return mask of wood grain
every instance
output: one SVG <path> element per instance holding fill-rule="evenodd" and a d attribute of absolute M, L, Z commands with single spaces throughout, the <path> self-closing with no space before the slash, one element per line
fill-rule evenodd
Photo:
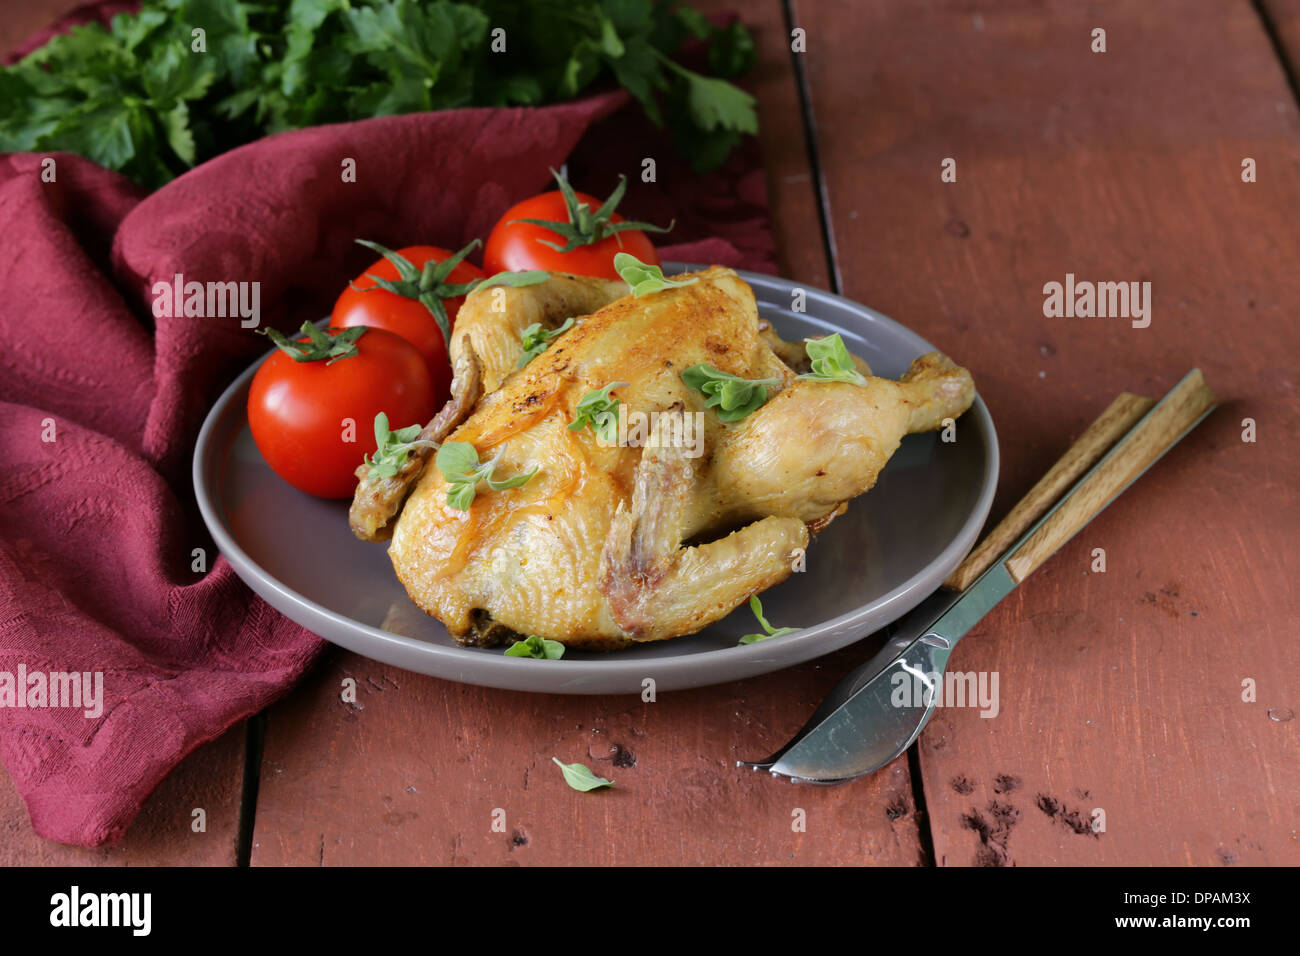
<path fill-rule="evenodd" d="M 799 789 L 735 766 L 736 760 L 768 754 L 791 736 L 843 673 L 865 660 L 876 647 L 860 646 L 807 665 L 743 683 L 661 696 L 654 704 L 634 698 L 537 696 L 464 686 L 404 672 L 342 652 L 269 716 L 252 854 L 252 864 L 776 864 L 780 863 L 917 865 L 925 861 L 906 757 L 854 790 Z M 760 66 L 753 85 L 759 103 L 762 143 L 780 252 L 788 274 L 812 285 L 824 285 L 829 272 L 824 256 L 780 0 L 745 5 L 741 16 L 755 31 Z M 615 790 L 581 794 L 566 787 L 550 757 L 583 764 L 618 783 Z M 354 676 L 363 692 L 355 708 L 340 701 L 341 681 Z M 493 809 L 503 810 L 507 824 L 500 832 L 491 828 Z M 806 833 L 792 830 L 797 808 L 807 815 Z M 704 7 L 725 10 L 735 4 L 711 3 Z"/>
<path fill-rule="evenodd" d="M 937 861 L 953 865 L 1300 863 L 1300 747 L 1294 718 L 1300 659 L 1294 652 L 1300 518 L 1294 493 L 1297 456 L 1300 262 L 1300 114 L 1257 13 L 1248 2 L 1080 4 L 1056 0 L 976 6 L 957 0 L 880 4 L 796 0 L 795 17 L 808 32 L 806 62 L 845 293 L 909 325 L 971 369 L 999 430 L 1003 469 L 994 515 L 1003 513 L 1041 475 L 1109 398 L 1121 390 L 1163 395 L 1188 368 L 1199 366 L 1221 395 L 1223 406 L 967 635 L 948 662 L 951 670 L 999 673 L 1001 711 L 983 720 L 975 709 L 942 709 L 920 740 L 920 760 Z M 1069 273 L 1090 281 L 1151 281 L 1153 322 L 1143 330 L 1123 319 L 1047 318 L 1043 287 Z M 1107 831 L 1094 836 L 1087 821 L 1096 808 L 1106 811 Z M 1091 30 L 1107 30 L 1107 53 L 1091 53 Z M 956 159 L 957 182 L 941 182 L 941 162 Z M 1244 158 L 1257 161 L 1257 182 L 1241 180 Z M 1093 572 L 1095 547 L 1106 549 L 1106 573 Z M 1258 441 L 1242 441 L 1246 418 L 1258 423 Z M 1246 680 L 1255 681 L 1255 702 L 1242 700 Z"/>
<path fill-rule="evenodd" d="M 957 592 L 964 591 L 1037 521 L 1041 518 L 1070 487 L 1102 458 L 1155 404 L 1154 400 L 1124 391 L 1098 417 L 1015 506 L 976 546 L 944 583 L 944 587 Z"/>
<path fill-rule="evenodd" d="M 491 690 L 413 675 L 336 650 L 300 691 L 269 714 L 252 856 L 252 865 L 489 864 L 557 865 L 814 864 L 920 863 L 922 854 L 905 758 L 896 762 L 856 790 L 795 787 L 735 766 L 735 760 L 769 752 L 788 738 L 854 659 L 842 653 L 817 664 L 721 687 L 661 695 L 651 704 L 636 696 L 566 697 Z M 551 758 L 584 764 L 617 784 L 613 789 L 581 794 L 569 789 Z M 346 677 L 357 680 L 357 704 L 343 703 L 340 692 Z M 792 829 L 800 809 L 806 817 L 806 833 Z M 493 829 L 495 811 L 504 824 Z"/>

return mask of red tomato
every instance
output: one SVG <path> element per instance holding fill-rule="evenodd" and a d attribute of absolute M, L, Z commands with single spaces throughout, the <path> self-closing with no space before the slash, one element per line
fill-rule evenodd
<path fill-rule="evenodd" d="M 447 345 L 434 317 L 422 302 L 378 288 L 366 273 L 394 281 L 400 279 L 396 266 L 387 259 L 380 259 L 355 280 L 340 296 L 331 313 L 331 327 L 342 328 L 362 325 L 395 333 L 414 345 L 425 359 L 431 373 L 439 403 L 449 398 L 452 375 Z M 420 270 L 427 261 L 442 262 L 454 254 L 434 246 L 410 246 L 397 251 Z M 483 271 L 469 262 L 461 261 L 445 280 L 449 284 L 461 284 L 485 277 Z M 464 296 L 442 299 L 452 328 Z"/>
<path fill-rule="evenodd" d="M 354 473 L 364 456 L 375 453 L 374 420 L 379 411 L 385 412 L 393 429 L 430 421 L 437 403 L 433 379 L 418 349 L 395 334 L 371 328 L 355 342 L 359 354 L 328 363 L 324 360 L 299 362 L 279 348 L 259 367 L 251 383 L 248 405 L 249 426 L 258 449 L 276 474 L 301 491 L 323 498 L 346 498 L 352 496 L 357 482 Z"/>
<path fill-rule="evenodd" d="M 562 247 L 566 244 L 565 238 L 545 227 L 513 220 L 538 219 L 567 223 L 570 217 L 563 193 L 557 190 L 535 196 L 511 207 L 493 228 L 487 240 L 484 252 L 484 270 L 490 275 L 507 271 L 542 270 L 616 279 L 620 278 L 613 266 L 613 257 L 620 252 L 628 252 L 646 264 L 660 265 L 660 259 L 652 243 L 642 230 L 626 230 L 563 254 L 538 240 L 556 243 Z M 594 212 L 602 206 L 602 201 L 579 191 L 575 196 Z M 614 212 L 609 218 L 609 223 L 625 222 L 625 218 Z"/>

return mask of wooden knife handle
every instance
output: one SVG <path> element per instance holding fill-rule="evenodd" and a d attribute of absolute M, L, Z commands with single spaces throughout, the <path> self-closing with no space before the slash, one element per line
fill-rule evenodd
<path fill-rule="evenodd" d="M 964 590 L 981 575 L 1017 540 L 1055 504 L 1062 494 L 1099 461 L 1156 403 L 1151 399 L 1125 391 L 1115 399 L 992 531 L 987 534 L 945 581 L 944 587 L 960 592 Z"/>
<path fill-rule="evenodd" d="M 1016 583 L 1021 582 L 1169 449 L 1215 405 L 1215 396 L 1198 369 L 1194 369 L 1161 401 L 1150 415 L 1124 438 L 1122 444 L 1073 491 L 1068 498 L 1004 563 Z"/>

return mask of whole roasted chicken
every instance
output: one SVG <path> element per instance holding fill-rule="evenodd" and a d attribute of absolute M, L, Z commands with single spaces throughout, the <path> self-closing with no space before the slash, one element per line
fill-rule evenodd
<path fill-rule="evenodd" d="M 695 633 L 789 575 L 813 534 L 845 510 L 848 500 L 870 489 L 904 435 L 938 428 L 967 409 L 975 397 L 971 375 L 937 352 L 918 358 L 899 382 L 875 377 L 859 358 L 841 381 L 818 375 L 802 344 L 784 343 L 758 315 L 752 290 L 730 269 L 714 267 L 638 297 L 622 282 L 559 275 L 531 287 L 483 289 L 470 295 L 459 313 L 450 348 L 455 376 L 451 400 L 419 437 L 491 461 L 491 475 L 446 473 L 435 465 L 431 446 L 415 451 L 396 475 L 376 479 L 363 465 L 351 515 L 353 531 L 366 540 L 392 539 L 388 554 L 411 598 L 462 643 L 488 645 L 536 634 L 578 648 L 603 650 Z"/>

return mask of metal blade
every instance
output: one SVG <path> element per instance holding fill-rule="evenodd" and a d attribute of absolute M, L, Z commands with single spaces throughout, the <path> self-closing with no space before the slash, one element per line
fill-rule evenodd
<path fill-rule="evenodd" d="M 786 750 L 769 771 L 803 782 L 832 784 L 845 781 L 879 768 L 901 754 L 918 736 L 933 713 L 938 687 L 932 686 L 922 701 L 912 694 L 908 681 L 919 681 L 923 686 L 942 682 L 944 668 L 952 648 L 986 613 L 1015 588 L 1015 582 L 1000 561 L 985 573 L 924 631 L 812 730 Z"/>
<path fill-rule="evenodd" d="M 960 594 L 940 588 L 924 599 L 922 603 L 886 628 L 886 642 L 875 655 L 846 674 L 829 693 L 803 727 L 779 750 L 767 758 L 757 761 L 737 761 L 737 766 L 746 766 L 756 771 L 769 769 L 791 748 L 817 727 L 854 694 L 883 671 L 933 626 L 938 619 L 959 599 Z"/>

